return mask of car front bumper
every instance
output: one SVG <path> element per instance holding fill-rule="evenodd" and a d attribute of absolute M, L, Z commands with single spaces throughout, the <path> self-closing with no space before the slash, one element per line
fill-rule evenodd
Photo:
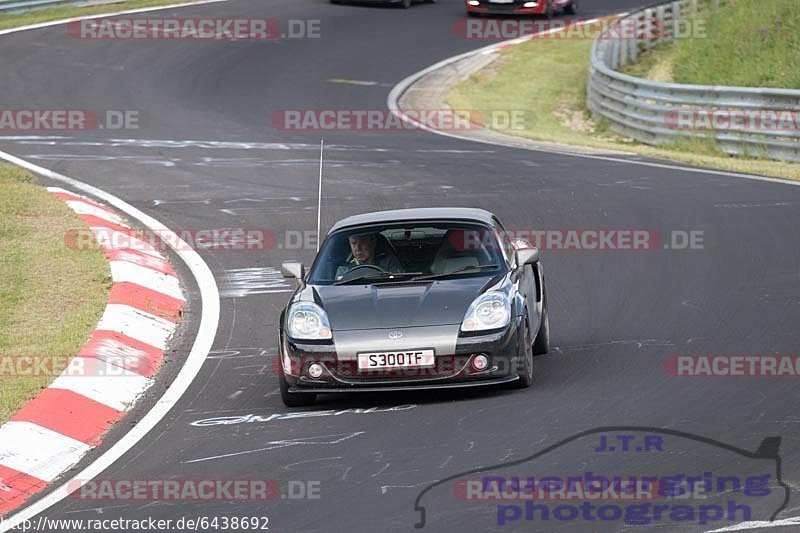
<path fill-rule="evenodd" d="M 401 347 L 394 341 L 388 341 L 388 332 L 397 330 L 367 330 L 343 332 L 334 332 L 334 344 L 313 344 L 293 342 L 282 334 L 281 367 L 289 392 L 334 392 L 410 390 L 449 388 L 461 388 L 502 384 L 517 380 L 519 344 L 518 333 L 522 317 L 516 317 L 505 330 L 485 335 L 458 337 L 459 325 L 402 329 L 405 336 Z M 430 368 L 411 368 L 376 371 L 358 370 L 357 353 L 385 351 L 411 351 L 433 348 L 435 365 Z M 476 355 L 485 355 L 490 361 L 484 370 L 477 370 L 471 365 Z M 308 369 L 313 362 L 323 365 L 323 374 L 316 379 L 309 376 Z"/>

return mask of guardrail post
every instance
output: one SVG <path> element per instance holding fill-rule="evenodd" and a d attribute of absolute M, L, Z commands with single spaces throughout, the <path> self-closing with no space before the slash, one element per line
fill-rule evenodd
<path fill-rule="evenodd" d="M 672 5 L 672 11 L 673 27 L 672 40 L 676 40 L 680 33 L 681 9 L 681 1 L 675 1 Z"/>
<path fill-rule="evenodd" d="M 628 61 L 628 52 L 629 48 L 627 42 L 623 41 L 620 36 L 617 41 L 619 48 L 619 66 L 623 66 L 627 65 Z"/>
<path fill-rule="evenodd" d="M 606 63 L 612 70 L 616 70 L 619 66 L 620 58 L 620 39 L 614 39 L 611 43 L 611 64 Z"/>
<path fill-rule="evenodd" d="M 619 66 L 623 67 L 628 64 L 628 43 L 624 42 L 619 42 Z"/>
<path fill-rule="evenodd" d="M 653 10 L 650 8 L 646 8 L 641 30 L 642 39 L 645 49 L 650 49 L 655 38 L 655 23 Z M 639 34 L 637 31 L 637 41 Z"/>
<path fill-rule="evenodd" d="M 634 18 L 634 22 L 633 26 L 634 30 L 631 37 L 627 43 L 629 48 L 628 57 L 630 62 L 636 62 L 638 57 L 638 47 L 640 35 L 641 27 L 641 20 L 639 16 L 635 14 Z"/>
<path fill-rule="evenodd" d="M 652 37 L 653 39 L 653 44 L 659 43 L 663 42 L 666 38 L 666 6 L 660 5 L 657 9 L 656 14 L 656 22 L 655 20 L 656 27 L 654 28 Z"/>

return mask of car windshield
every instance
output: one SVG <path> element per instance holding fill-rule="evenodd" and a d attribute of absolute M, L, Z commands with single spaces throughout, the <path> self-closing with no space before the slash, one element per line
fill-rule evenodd
<path fill-rule="evenodd" d="M 494 231 L 489 227 L 458 222 L 421 222 L 351 228 L 334 233 L 325 240 L 309 275 L 309 283 L 322 285 L 333 284 L 363 283 L 368 284 L 433 279 L 440 279 L 492 275 L 506 271 L 507 264 Z"/>

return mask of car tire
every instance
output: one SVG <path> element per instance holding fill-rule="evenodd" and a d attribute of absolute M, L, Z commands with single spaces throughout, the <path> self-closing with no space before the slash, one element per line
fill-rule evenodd
<path fill-rule="evenodd" d="M 555 11 L 553 5 L 552 0 L 546 0 L 547 2 L 547 6 L 545 11 L 545 15 L 547 19 L 552 19 L 554 16 Z"/>
<path fill-rule="evenodd" d="M 519 379 L 513 383 L 516 388 L 527 388 L 531 386 L 533 379 L 533 352 L 530 340 L 530 329 L 527 318 L 523 318 L 521 327 L 523 328 L 518 345 L 518 356 L 517 361 L 519 366 L 518 371 Z"/>
<path fill-rule="evenodd" d="M 288 407 L 300 407 L 313 405 L 316 401 L 316 393 L 289 393 L 288 389 L 288 385 L 282 372 L 279 379 L 280 383 L 280 392 L 283 403 Z"/>
<path fill-rule="evenodd" d="M 407 9 L 411 7 L 412 0 L 402 0 L 400 4 L 400 7 L 404 9 Z"/>
<path fill-rule="evenodd" d="M 565 13 L 570 15 L 574 15 L 577 14 L 577 0 L 575 0 L 567 6 L 565 8 Z"/>
<path fill-rule="evenodd" d="M 534 341 L 532 348 L 534 356 L 548 354 L 550 347 L 550 337 L 549 318 L 546 306 L 543 309 L 543 314 L 539 330 Z"/>

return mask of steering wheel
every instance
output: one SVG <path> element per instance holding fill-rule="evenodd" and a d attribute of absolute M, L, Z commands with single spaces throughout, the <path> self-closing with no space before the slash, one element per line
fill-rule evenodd
<path fill-rule="evenodd" d="M 387 272 L 377 265 L 366 264 L 356 266 L 348 271 L 342 275 L 341 281 L 347 281 L 366 274 L 370 270 L 375 272 L 376 274 L 381 273 Z"/>

